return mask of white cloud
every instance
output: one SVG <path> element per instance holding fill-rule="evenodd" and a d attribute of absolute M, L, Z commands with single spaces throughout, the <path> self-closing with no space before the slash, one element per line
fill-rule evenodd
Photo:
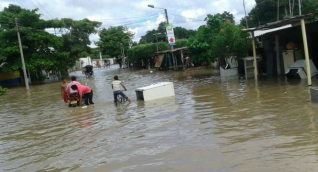
<path fill-rule="evenodd" d="M 244 15 L 243 2 L 242 0 L 202 0 L 198 1 L 180 0 L 170 1 L 172 0 L 140 0 L 136 1 L 126 0 L 108 0 L 104 1 L 98 0 L 92 0 L 88 1 L 80 0 L 43 0 L 39 1 L 31 0 L 1 0 L 0 4 L 1 10 L 9 4 L 15 4 L 28 9 L 39 8 L 43 19 L 62 18 L 72 18 L 76 20 L 87 18 L 91 20 L 103 22 L 102 27 L 125 25 L 135 34 L 134 40 L 137 41 L 149 30 L 156 29 L 161 21 L 165 21 L 165 17 L 163 9 L 156 9 L 161 7 L 166 8 L 168 12 L 169 22 L 174 24 L 174 26 L 180 26 L 189 29 L 195 29 L 206 23 L 203 21 L 192 20 L 191 18 L 203 20 L 207 14 L 223 13 L 225 11 L 231 12 L 235 17 L 237 24 Z M 255 0 L 245 0 L 247 12 L 250 11 L 255 4 Z M 99 39 L 97 35 L 92 35 L 90 40 L 95 41 Z M 149 8 L 147 4 L 151 4 L 158 8 Z"/>
<path fill-rule="evenodd" d="M 10 3 L 8 2 L 0 2 L 0 8 L 2 9 L 9 6 Z"/>
<path fill-rule="evenodd" d="M 187 21 L 193 21 L 189 18 L 198 18 L 202 16 L 206 15 L 206 10 L 201 8 L 197 9 L 195 9 L 187 10 L 182 12 L 181 15 L 186 18 Z"/>

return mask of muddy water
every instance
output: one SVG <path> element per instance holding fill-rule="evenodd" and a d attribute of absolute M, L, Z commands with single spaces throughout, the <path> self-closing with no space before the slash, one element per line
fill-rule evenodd
<path fill-rule="evenodd" d="M 74 73 L 82 84 L 86 83 L 93 88 L 95 105 L 84 109 L 67 107 L 60 98 L 59 83 L 31 86 L 29 93 L 25 92 L 24 88 L 10 89 L 7 95 L 0 97 L 1 106 L 0 119 L 0 171 L 21 171 L 25 172 L 32 171 L 112 171 L 116 172 L 165 171 L 189 172 L 196 171 L 233 171 L 237 172 L 256 171 L 290 171 L 294 172 L 305 171 L 316 171 L 318 167 L 317 117 L 318 105 L 310 103 L 309 90 L 305 81 L 289 83 L 281 79 L 263 79 L 257 82 L 253 81 L 240 82 L 235 78 L 220 79 L 214 71 L 168 72 L 155 72 L 151 74 L 148 70 L 136 71 L 129 71 L 113 65 L 111 69 L 95 69 L 95 77 L 87 79 L 79 72 Z M 148 102 L 137 102 L 134 89 L 154 83 L 159 81 L 170 81 L 174 82 L 176 97 Z M 114 107 L 110 83 L 116 73 L 129 89 L 126 93 L 134 102 L 127 106 Z"/>

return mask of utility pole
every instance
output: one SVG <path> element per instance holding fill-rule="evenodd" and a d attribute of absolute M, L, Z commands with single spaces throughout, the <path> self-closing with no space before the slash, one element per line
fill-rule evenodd
<path fill-rule="evenodd" d="M 168 25 L 169 23 L 167 12 L 167 9 L 164 9 L 167 22 Z"/>
<path fill-rule="evenodd" d="M 100 45 L 99 47 L 99 51 L 100 59 L 100 65 L 102 65 L 102 62 L 104 67 L 105 65 L 102 59 L 102 53 L 100 49 Z"/>
<path fill-rule="evenodd" d="M 291 4 L 290 0 L 289 1 L 289 6 L 290 16 L 292 16 L 291 5 Z"/>
<path fill-rule="evenodd" d="M 122 59 L 122 63 L 126 64 L 125 63 L 125 59 L 124 50 L 124 46 L 121 42 L 120 44 L 121 48 Z"/>
<path fill-rule="evenodd" d="M 26 70 L 24 59 L 23 51 L 20 37 L 19 28 L 18 20 L 19 19 L 15 18 L 17 30 L 17 34 L 18 38 L 19 46 L 21 58 L 23 71 L 24 75 L 23 75 L 24 77 L 26 89 L 27 91 L 29 90 L 29 86 L 28 81 Z"/>
<path fill-rule="evenodd" d="M 299 15 L 301 15 L 301 0 L 299 0 Z"/>
<path fill-rule="evenodd" d="M 243 5 L 245 14 L 246 28 L 248 28 L 248 23 L 246 14 L 245 1 L 246 0 L 243 0 Z"/>
<path fill-rule="evenodd" d="M 278 0 L 277 7 L 277 21 L 279 21 L 279 7 L 280 1 Z"/>
<path fill-rule="evenodd" d="M 162 34 L 160 33 L 154 33 L 156 34 L 152 34 L 156 36 L 156 47 L 158 53 L 158 35 Z"/>

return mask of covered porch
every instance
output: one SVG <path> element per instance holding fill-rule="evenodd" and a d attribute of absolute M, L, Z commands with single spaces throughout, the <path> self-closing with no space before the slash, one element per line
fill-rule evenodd
<path fill-rule="evenodd" d="M 178 70 L 184 70 L 185 66 L 184 63 L 184 59 L 187 51 L 187 47 L 181 47 L 183 48 L 179 48 L 170 50 L 156 52 L 155 62 L 155 66 L 153 66 L 159 70 L 173 70 L 177 71 Z"/>
<path fill-rule="evenodd" d="M 311 69 L 312 63 L 317 65 L 318 60 L 314 52 L 314 38 L 318 36 L 318 32 L 315 29 L 318 23 L 318 22 L 309 22 L 305 23 L 305 20 L 312 19 L 313 15 L 309 14 L 291 17 L 290 17 L 283 20 L 266 24 L 255 28 L 250 28 L 242 30 L 251 33 L 252 41 L 254 64 L 254 78 L 257 80 L 259 76 L 259 67 L 257 61 L 257 56 L 260 55 L 264 61 L 266 66 L 265 68 L 267 76 L 285 75 L 286 69 L 290 67 L 296 60 L 303 59 L 306 65 L 304 70 L 306 71 L 308 85 L 312 85 L 312 76 Z M 293 56 L 291 62 L 286 62 L 285 57 L 290 50 Z"/>

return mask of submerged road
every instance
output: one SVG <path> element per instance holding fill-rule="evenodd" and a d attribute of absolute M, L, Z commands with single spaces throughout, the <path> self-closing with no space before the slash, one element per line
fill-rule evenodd
<path fill-rule="evenodd" d="M 91 171 L 102 172 L 106 171 L 123 172 L 159 171 L 188 172 L 199 171 L 238 172 L 255 171 L 259 172 L 278 171 L 298 172 L 311 171 L 316 171 L 318 155 L 317 128 L 317 120 L 318 105 L 310 103 L 309 90 L 305 82 L 290 83 L 280 79 L 264 79 L 257 82 L 250 80 L 241 83 L 236 79 L 221 79 L 216 72 L 209 70 L 178 72 L 168 72 L 141 70 L 118 69 L 118 65 L 110 68 L 94 68 L 95 77 L 86 79 L 82 72 L 75 72 L 70 74 L 77 76 L 79 81 L 92 87 L 94 91 L 94 105 L 86 108 L 69 108 L 60 97 L 59 87 L 60 83 L 31 86 L 28 93 L 22 88 L 9 89 L 7 95 L 0 97 L 1 106 L 0 117 L 0 171 L 8 172 L 59 171 Z M 146 102 L 136 100 L 135 89 L 162 81 L 170 81 L 174 83 L 175 97 Z M 110 84 L 114 75 L 118 75 L 128 89 L 125 93 L 132 99 L 132 103 L 126 106 L 114 107 L 113 102 L 113 97 Z"/>

